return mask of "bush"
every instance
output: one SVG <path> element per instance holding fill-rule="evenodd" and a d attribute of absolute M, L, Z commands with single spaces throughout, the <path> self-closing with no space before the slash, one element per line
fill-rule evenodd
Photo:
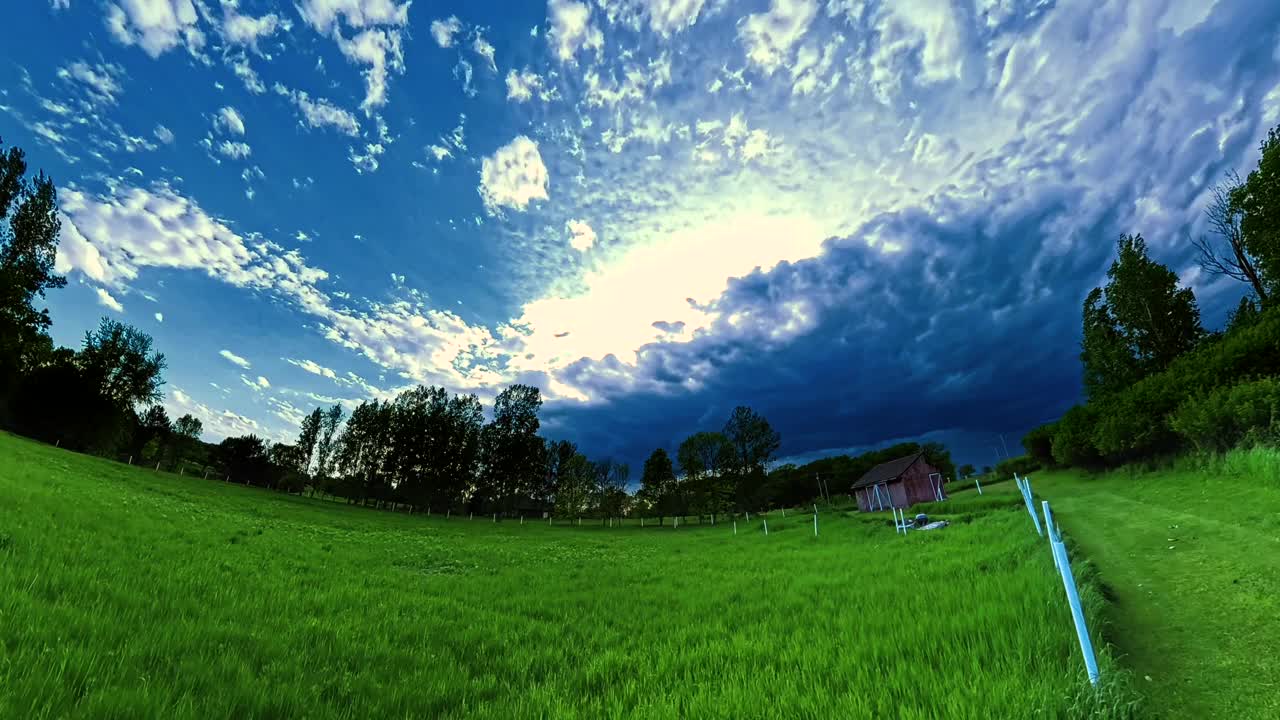
<path fill-rule="evenodd" d="M 1225 452 L 1250 437 L 1273 437 L 1280 428 L 1280 379 L 1268 378 L 1234 386 L 1195 396 L 1183 402 L 1169 420 L 1172 429 L 1198 449 L 1213 452 Z"/>
<path fill-rule="evenodd" d="M 1028 454 L 1042 467 L 1048 467 L 1054 464 L 1052 453 L 1052 437 L 1054 430 L 1054 425 L 1049 423 L 1033 429 L 1023 437 L 1022 443 Z"/>
<path fill-rule="evenodd" d="M 1093 432 L 1097 414 L 1094 406 L 1074 406 L 1054 425 L 1051 440 L 1051 452 L 1055 463 L 1066 466 L 1092 468 L 1101 465 L 1101 459 L 1094 445 Z"/>
<path fill-rule="evenodd" d="M 1042 465 L 1034 458 L 1029 455 L 1023 455 L 1016 457 L 1007 459 L 1002 461 L 997 464 L 994 470 L 994 475 L 1000 479 L 1010 479 L 1016 474 L 1023 476 L 1035 471 L 1041 469 Z"/>

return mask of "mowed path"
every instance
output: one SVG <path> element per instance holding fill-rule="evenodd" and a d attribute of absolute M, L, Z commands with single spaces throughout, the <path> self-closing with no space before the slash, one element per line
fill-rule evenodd
<path fill-rule="evenodd" d="M 1033 473 L 1033 491 L 1053 505 L 1060 524 L 1084 554 L 1097 565 L 1112 601 L 1106 637 L 1116 647 L 1122 664 L 1131 669 L 1149 715 L 1158 718 L 1204 720 L 1211 718 L 1280 718 L 1280 478 L 1194 471 L 1163 471 L 1143 474 L 1120 472 L 1097 476 L 1074 472 Z M 1016 493 L 1011 483 L 988 488 L 988 493 Z"/>

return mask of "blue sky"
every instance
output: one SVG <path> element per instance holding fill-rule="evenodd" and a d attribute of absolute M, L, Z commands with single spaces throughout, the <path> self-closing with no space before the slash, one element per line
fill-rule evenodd
<path fill-rule="evenodd" d="M 544 434 L 576 440 L 590 456 L 636 461 L 698 429 L 716 429 L 737 403 L 760 409 L 783 432 L 783 455 L 800 459 L 903 439 L 943 439 L 966 461 L 989 463 L 998 432 L 1012 440 L 1079 399 L 1080 302 L 1102 279 L 1119 233 L 1144 232 L 1155 253 L 1197 290 L 1207 324 L 1218 327 L 1244 288 L 1199 274 L 1186 235 L 1205 232 L 1202 211 L 1213 182 L 1255 163 L 1257 143 L 1280 118 L 1280 5 L 1246 0 L 1051 1 L 997 0 L 563 0 L 479 3 L 378 0 L 29 0 L 9 9 L 0 60 L 0 134 L 58 181 L 64 221 L 58 265 L 71 282 L 50 296 L 56 341 L 72 345 L 105 314 L 144 328 L 168 357 L 167 406 L 202 417 L 208 440 L 249 432 L 284 441 L 315 404 L 387 396 L 418 382 L 491 399 L 506 383 L 531 381 L 545 391 Z"/>

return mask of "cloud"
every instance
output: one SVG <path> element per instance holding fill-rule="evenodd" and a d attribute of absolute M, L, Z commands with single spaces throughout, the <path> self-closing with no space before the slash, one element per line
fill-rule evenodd
<path fill-rule="evenodd" d="M 155 320 L 159 323 L 163 323 L 164 319 L 163 313 L 158 312 L 154 314 Z"/>
<path fill-rule="evenodd" d="M 260 388 L 267 389 L 271 387 L 270 383 L 266 377 L 262 376 L 258 376 L 256 381 L 256 385 Z"/>
<path fill-rule="evenodd" d="M 57 10 L 62 10 L 70 8 L 70 0 L 51 0 L 51 5 L 52 9 Z"/>
<path fill-rule="evenodd" d="M 157 125 L 152 134 L 163 144 L 172 144 L 175 138 L 174 133 L 164 125 Z"/>
<path fill-rule="evenodd" d="M 124 0 L 120 3 L 109 3 L 106 7 L 106 25 L 111 35 L 119 42 L 127 46 L 137 45 L 153 59 L 180 45 L 185 46 L 192 55 L 198 55 L 205 45 L 205 36 L 198 26 L 198 16 L 195 4 L 190 0 Z"/>
<path fill-rule="evenodd" d="M 654 32 L 667 36 L 692 27 L 697 21 L 705 0 L 649 0 L 650 26 Z"/>
<path fill-rule="evenodd" d="M 596 234 L 589 224 L 582 220 L 570 219 L 567 224 L 567 230 L 570 234 L 570 246 L 574 249 L 580 252 L 585 252 L 595 245 L 597 238 Z"/>
<path fill-rule="evenodd" d="M 83 61 L 77 61 L 59 69 L 57 75 L 60 79 L 74 84 L 84 92 L 93 106 L 106 106 L 116 104 L 118 95 L 122 92 L 121 81 L 124 77 L 124 71 L 120 66 L 112 63 L 90 64 Z"/>
<path fill-rule="evenodd" d="M 507 98 L 519 103 L 531 100 L 537 92 L 543 101 L 549 99 L 544 87 L 543 79 L 527 67 L 520 71 L 509 70 L 505 80 L 507 91 Z"/>
<path fill-rule="evenodd" d="M 365 66 L 366 94 L 361 106 L 367 115 L 387 103 L 388 77 L 390 72 L 404 73 L 404 66 L 402 49 L 401 28 L 407 25 L 410 2 L 397 4 L 392 0 L 304 0 L 297 8 L 305 21 L 317 31 L 334 39 L 343 55 L 356 64 Z M 350 37 L 344 36 L 342 29 L 344 25 L 359 32 Z"/>
<path fill-rule="evenodd" d="M 573 63 L 578 52 L 582 50 L 594 50 L 598 52 L 603 49 L 604 42 L 603 33 L 592 23 L 591 8 L 586 3 L 575 0 L 548 0 L 548 12 L 551 28 L 547 34 L 547 39 L 556 57 L 563 63 Z"/>
<path fill-rule="evenodd" d="M 115 299 L 107 290 L 99 287 L 95 289 L 99 304 L 112 310 L 119 313 L 124 311 L 122 304 Z"/>
<path fill-rule="evenodd" d="M 235 159 L 243 159 L 248 157 L 251 153 L 251 148 L 247 143 L 241 142 L 234 142 L 223 140 L 217 147 L 219 153 L 227 157 Z"/>
<path fill-rule="evenodd" d="M 242 118 L 236 109 L 229 106 L 225 106 L 219 110 L 214 123 L 217 128 L 235 135 L 243 136 L 245 133 L 245 126 Z"/>
<path fill-rule="evenodd" d="M 222 36 L 230 43 L 249 47 L 257 52 L 259 40 L 272 36 L 280 29 L 288 30 L 288 23 L 272 12 L 257 18 L 238 13 L 235 3 L 223 3 L 224 18 L 221 27 Z"/>
<path fill-rule="evenodd" d="M 497 69 L 495 55 L 495 48 L 477 30 L 472 46 L 473 51 L 485 60 L 491 70 L 496 73 Z"/>
<path fill-rule="evenodd" d="M 438 45 L 442 48 L 449 48 L 453 46 L 454 42 L 454 36 L 458 34 L 462 29 L 462 25 L 459 19 L 455 15 L 443 20 L 433 20 L 430 26 L 430 31 L 432 36 Z"/>
<path fill-rule="evenodd" d="M 288 432 L 268 428 L 254 419 L 227 409 L 218 410 L 194 399 L 181 388 L 176 386 L 170 388 L 165 404 L 171 417 L 175 417 L 190 414 L 201 420 L 204 437 L 217 441 L 230 437 L 236 437 L 253 434 L 277 442 L 291 442 L 291 431 L 296 430 L 296 426 L 290 423 Z"/>
<path fill-rule="evenodd" d="M 533 200 L 548 200 L 549 176 L 539 151 L 537 143 L 521 134 L 490 156 L 483 159 L 481 173 L 480 193 L 490 213 L 498 212 L 504 207 L 524 211 Z"/>
<path fill-rule="evenodd" d="M 749 60 L 761 69 L 766 75 L 771 74 L 790 57 L 791 50 L 805 34 L 817 14 L 817 0 L 770 0 L 769 11 L 762 13 L 750 14 L 742 22 L 738 33 Z"/>
<path fill-rule="evenodd" d="M 398 31 L 371 29 L 360 33 L 350 40 L 339 40 L 339 47 L 343 54 L 351 61 L 368 66 L 364 73 L 366 81 L 366 95 L 361 107 L 368 116 L 373 110 L 386 104 L 387 100 L 387 79 L 389 70 L 401 73 L 404 71 L 401 37 Z"/>
<path fill-rule="evenodd" d="M 293 365 L 313 374 L 330 379 L 337 379 L 337 374 L 332 369 L 322 366 L 315 362 L 309 359 L 300 360 L 285 358 L 285 362 Z"/>
<path fill-rule="evenodd" d="M 385 147 L 380 143 L 367 143 L 362 153 L 355 148 L 349 149 L 349 159 L 359 174 L 371 173 L 376 171 L 380 165 L 379 157 L 385 152 Z"/>
<path fill-rule="evenodd" d="M 227 349 L 223 349 L 219 353 L 220 356 L 232 363 L 244 369 L 248 369 L 252 366 L 249 361 Z"/>
<path fill-rule="evenodd" d="M 312 99 L 310 95 L 304 91 L 292 91 L 277 83 L 274 88 L 277 93 L 290 99 L 301 112 L 305 126 L 312 129 L 331 127 L 351 137 L 357 137 L 360 132 L 360 124 L 355 115 L 323 98 Z"/>

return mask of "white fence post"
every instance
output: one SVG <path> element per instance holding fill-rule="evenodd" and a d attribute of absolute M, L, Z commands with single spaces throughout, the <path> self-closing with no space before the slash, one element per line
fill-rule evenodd
<path fill-rule="evenodd" d="M 1022 493 L 1025 505 L 1030 515 L 1038 535 L 1044 536 L 1039 517 L 1034 508 L 1029 479 L 1021 479 L 1017 477 L 1015 472 L 1015 479 Z"/>
<path fill-rule="evenodd" d="M 814 533 L 815 537 L 818 537 L 819 533 L 818 515 L 815 511 L 813 518 Z"/>

